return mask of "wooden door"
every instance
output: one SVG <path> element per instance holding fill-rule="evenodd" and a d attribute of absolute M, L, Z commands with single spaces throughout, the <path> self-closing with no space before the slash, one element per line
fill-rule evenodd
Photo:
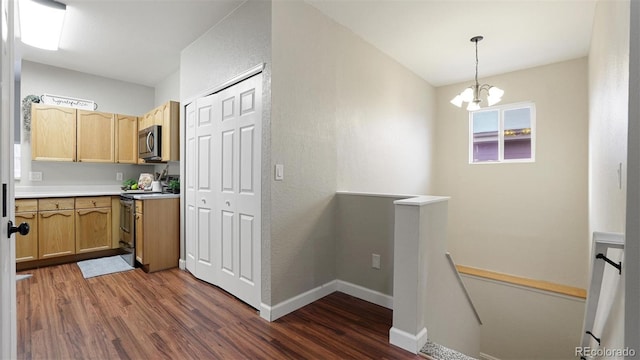
<path fill-rule="evenodd" d="M 110 249 L 112 242 L 112 223 L 111 198 L 106 195 L 101 197 L 80 197 L 75 199 L 75 227 L 76 253 L 80 253 L 87 252 Z"/>
<path fill-rule="evenodd" d="M 214 157 L 216 200 L 214 222 L 216 231 L 212 239 L 217 258 L 216 264 L 218 268 L 217 275 L 219 286 L 256 308 L 260 307 L 260 283 L 261 229 L 261 125 L 262 105 L 261 98 L 262 74 L 258 74 L 218 93 L 217 101 L 215 105 L 216 139 L 214 146 Z"/>
<path fill-rule="evenodd" d="M 117 114 L 115 115 L 116 133 L 116 162 L 121 163 L 134 164 L 138 163 L 138 117 Z"/>
<path fill-rule="evenodd" d="M 198 278 L 216 284 L 216 260 L 215 249 L 212 245 L 212 238 L 216 235 L 213 226 L 215 222 L 214 217 L 215 196 L 214 187 L 214 169 L 212 165 L 212 157 L 216 150 L 214 146 L 214 106 L 216 94 L 196 100 L 195 108 L 191 105 L 187 110 L 187 165 L 187 173 L 194 175 L 187 177 L 186 193 L 187 203 L 187 229 L 191 229 L 188 237 L 187 254 L 188 260 Z"/>
<path fill-rule="evenodd" d="M 38 223 L 38 237 L 39 259 L 75 254 L 75 239 L 73 210 L 59 210 L 57 211 L 43 211 L 39 212 Z"/>
<path fill-rule="evenodd" d="M 47 105 L 37 104 L 33 103 L 31 114 L 32 119 L 31 124 L 31 140 L 32 160 L 63 161 L 76 161 L 76 109 Z"/>
<path fill-rule="evenodd" d="M 115 162 L 115 128 L 114 115 L 110 113 L 105 113 L 93 111 L 77 110 L 77 144 L 78 148 L 77 161 L 82 162 Z"/>
<path fill-rule="evenodd" d="M 16 237 L 16 262 L 30 261 L 38 259 L 38 239 L 37 234 L 38 230 L 37 223 L 37 199 L 23 199 L 15 201 L 15 227 L 24 222 L 28 224 L 30 228 L 29 234 Z"/>
<path fill-rule="evenodd" d="M 136 259 L 140 264 L 144 265 L 148 264 L 148 260 L 144 256 L 144 231 L 143 204 L 143 200 L 136 200 L 135 203 L 135 253 Z"/>

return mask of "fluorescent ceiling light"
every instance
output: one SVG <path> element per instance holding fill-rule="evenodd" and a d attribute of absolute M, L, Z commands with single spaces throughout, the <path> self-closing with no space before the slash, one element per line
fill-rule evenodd
<path fill-rule="evenodd" d="M 47 50 L 57 50 L 59 43 L 66 10 L 66 5 L 52 0 L 20 0 L 19 5 L 21 41 L 28 45 Z"/>

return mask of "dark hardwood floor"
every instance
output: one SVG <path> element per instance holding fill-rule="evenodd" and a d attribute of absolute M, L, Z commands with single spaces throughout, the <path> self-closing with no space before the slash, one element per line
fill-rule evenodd
<path fill-rule="evenodd" d="M 88 279 L 84 279 L 76 264 L 67 264 L 20 272 L 33 274 L 32 278 L 17 283 L 18 357 L 22 359 L 305 359 L 367 358 L 374 359 L 422 359 L 387 343 L 392 320 L 392 311 L 338 292 L 334 293 L 295 312 L 270 323 L 260 318 L 256 311 L 215 286 L 199 281 L 186 272 L 176 269 L 147 274 L 140 269 Z"/>

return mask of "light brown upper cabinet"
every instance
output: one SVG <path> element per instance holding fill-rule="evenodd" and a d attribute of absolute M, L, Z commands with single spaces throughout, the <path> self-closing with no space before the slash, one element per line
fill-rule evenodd
<path fill-rule="evenodd" d="M 115 123 L 113 114 L 94 111 L 77 110 L 77 162 L 115 162 Z"/>
<path fill-rule="evenodd" d="M 61 107 L 49 105 L 36 104 L 32 104 L 31 119 L 31 130 L 32 160 L 59 161 L 76 161 L 76 110 L 71 108 Z"/>
<path fill-rule="evenodd" d="M 117 114 L 115 115 L 116 131 L 116 162 L 121 163 L 134 164 L 138 163 L 138 141 L 137 137 L 138 133 L 138 117 Z"/>
<path fill-rule="evenodd" d="M 153 125 L 162 125 L 162 140 L 161 145 L 162 157 L 161 161 L 179 161 L 179 121 L 180 111 L 179 107 L 180 103 L 173 101 L 169 101 L 158 107 L 157 107 L 140 118 L 139 123 L 139 129 L 141 130 Z"/>

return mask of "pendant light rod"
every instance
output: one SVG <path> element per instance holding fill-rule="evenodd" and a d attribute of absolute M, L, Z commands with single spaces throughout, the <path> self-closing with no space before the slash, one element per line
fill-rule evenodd
<path fill-rule="evenodd" d="M 470 39 L 470 41 L 475 43 L 475 83 L 477 87 L 479 87 L 478 74 L 478 66 L 479 62 L 478 57 L 478 42 L 482 40 L 483 40 L 483 36 L 475 36 Z"/>

